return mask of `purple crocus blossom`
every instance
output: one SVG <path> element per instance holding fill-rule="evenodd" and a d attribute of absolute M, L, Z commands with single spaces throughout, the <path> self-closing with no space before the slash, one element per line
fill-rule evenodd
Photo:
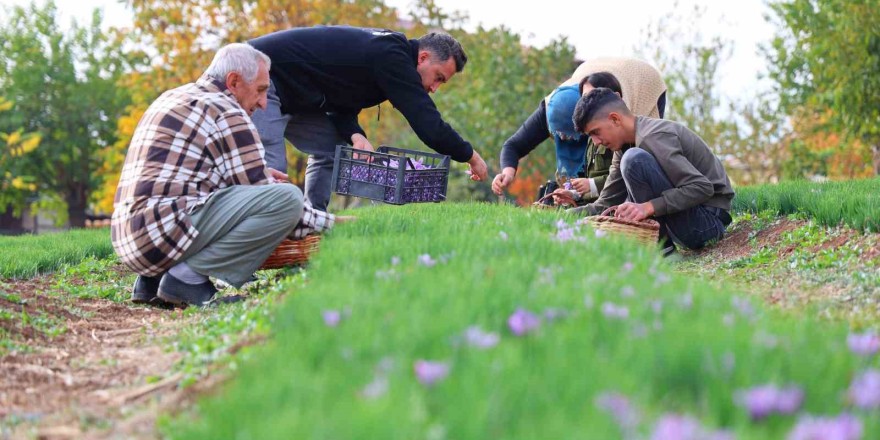
<path fill-rule="evenodd" d="M 658 420 L 651 435 L 651 440 L 733 440 L 733 434 L 723 431 L 719 431 L 713 432 L 706 429 L 695 419 L 689 416 L 685 416 L 673 414 L 666 414 Z"/>
<path fill-rule="evenodd" d="M 391 259 L 391 262 L 392 266 L 395 266 L 400 264 L 401 262 L 401 258 L 397 256 L 393 256 Z"/>
<path fill-rule="evenodd" d="M 880 408 L 880 370 L 873 369 L 869 369 L 856 377 L 851 384 L 849 390 L 849 397 L 852 403 L 859 408 L 868 409 Z"/>
<path fill-rule="evenodd" d="M 544 310 L 543 313 L 543 317 L 548 321 L 553 321 L 564 318 L 568 317 L 569 313 L 567 310 L 560 308 L 555 308 L 551 307 Z"/>
<path fill-rule="evenodd" d="M 483 349 L 491 348 L 497 345 L 500 340 L 500 336 L 496 333 L 483 331 L 479 326 L 471 326 L 466 330 L 464 335 L 466 343 L 471 346 Z"/>
<path fill-rule="evenodd" d="M 853 333 L 849 334 L 847 338 L 847 343 L 851 351 L 856 354 L 863 356 L 870 356 L 876 354 L 880 348 L 880 336 L 874 332 L 866 332 L 861 334 Z"/>
<path fill-rule="evenodd" d="M 517 336 L 522 336 L 537 329 L 540 325 L 541 322 L 539 317 L 532 313 L 519 307 L 508 319 L 508 325 L 511 332 Z"/>
<path fill-rule="evenodd" d="M 627 397 L 619 393 L 611 392 L 604 392 L 596 397 L 595 401 L 595 405 L 599 408 L 611 414 L 617 424 L 625 431 L 635 428 L 639 422 L 639 414 L 636 408 L 632 404 Z"/>
<path fill-rule="evenodd" d="M 325 323 L 328 327 L 337 327 L 341 320 L 342 316 L 340 311 L 336 310 L 325 310 L 322 314 L 323 319 Z"/>
<path fill-rule="evenodd" d="M 428 267 L 432 267 L 436 265 L 437 264 L 437 260 L 433 259 L 429 254 L 423 254 L 418 257 L 418 263 L 424 266 Z"/>
<path fill-rule="evenodd" d="M 597 230 L 594 231 L 594 234 L 596 238 L 602 238 L 606 236 L 607 236 L 608 233 L 606 231 L 597 229 Z"/>
<path fill-rule="evenodd" d="M 625 262 L 622 267 L 622 271 L 623 273 L 627 273 L 631 272 L 634 268 L 634 264 L 630 262 Z"/>
<path fill-rule="evenodd" d="M 629 298 L 633 297 L 637 294 L 636 293 L 635 289 L 631 286 L 624 286 L 621 290 L 621 296 L 625 298 Z"/>
<path fill-rule="evenodd" d="M 369 399 L 376 399 L 383 396 L 387 393 L 389 385 L 387 377 L 383 376 L 376 376 L 373 381 L 368 384 L 361 390 L 361 394 L 364 398 Z"/>
<path fill-rule="evenodd" d="M 736 403 L 746 408 L 750 416 L 754 420 L 761 420 L 774 413 L 785 414 L 792 414 L 799 410 L 803 402 L 804 396 L 803 391 L 797 387 L 780 388 L 774 385 L 765 385 L 738 392 L 735 397 Z"/>
<path fill-rule="evenodd" d="M 609 302 L 605 302 L 602 306 L 602 312 L 606 317 L 614 319 L 626 319 L 629 315 L 629 309 L 624 306 L 619 306 L 613 303 Z"/>
<path fill-rule="evenodd" d="M 862 422 L 857 418 L 849 414 L 842 414 L 833 418 L 820 418 L 808 416 L 801 419 L 799 421 L 787 437 L 788 440 L 858 440 L 862 438 L 863 432 Z"/>
<path fill-rule="evenodd" d="M 422 360 L 417 360 L 414 364 L 414 372 L 418 381 L 422 384 L 429 387 L 444 379 L 448 376 L 450 369 L 449 364 L 444 362 L 438 362 Z"/>
<path fill-rule="evenodd" d="M 509 237 L 507 233 L 503 231 L 500 231 L 499 234 L 500 238 L 505 241 L 507 241 Z"/>

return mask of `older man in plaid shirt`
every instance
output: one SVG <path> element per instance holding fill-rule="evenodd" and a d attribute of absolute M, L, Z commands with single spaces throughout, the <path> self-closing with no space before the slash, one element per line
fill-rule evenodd
<path fill-rule="evenodd" d="M 116 195 L 111 232 L 113 246 L 122 261 L 139 275 L 132 296 L 133 302 L 206 305 L 213 301 L 217 290 L 208 277 L 213 276 L 237 288 L 246 282 L 279 243 L 289 235 L 298 237 L 332 227 L 336 217 L 304 205 L 302 191 L 288 182 L 286 174 L 266 167 L 263 147 L 250 117 L 254 110 L 266 107 L 270 61 L 263 53 L 245 44 L 231 44 L 220 49 L 203 76 L 195 82 L 166 92 L 151 105 L 139 122 L 128 151 Z"/>

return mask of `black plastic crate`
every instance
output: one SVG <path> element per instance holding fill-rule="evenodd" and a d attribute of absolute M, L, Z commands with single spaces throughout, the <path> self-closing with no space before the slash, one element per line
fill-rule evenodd
<path fill-rule="evenodd" d="M 345 145 L 337 145 L 332 178 L 332 190 L 338 194 L 356 196 L 398 205 L 422 202 L 443 202 L 446 198 L 450 160 L 450 156 L 385 146 L 381 146 L 374 152 L 354 149 Z"/>

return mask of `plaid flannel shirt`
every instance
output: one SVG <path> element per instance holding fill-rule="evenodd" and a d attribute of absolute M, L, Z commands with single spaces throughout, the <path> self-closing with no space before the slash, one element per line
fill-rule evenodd
<path fill-rule="evenodd" d="M 114 202 L 114 211 L 111 223 L 111 239 L 115 250 L 123 263 L 141 275 L 155 276 L 170 268 L 184 253 L 198 233 L 191 223 L 190 214 L 195 207 L 205 203 L 214 192 L 233 185 L 264 185 L 272 181 L 267 172 L 262 145 L 255 126 L 223 82 L 204 76 L 196 82 L 165 92 L 148 108 L 136 128 L 123 167 Z M 303 217 L 291 235 L 304 231 L 319 232 L 332 227 L 335 216 L 305 207 Z"/>

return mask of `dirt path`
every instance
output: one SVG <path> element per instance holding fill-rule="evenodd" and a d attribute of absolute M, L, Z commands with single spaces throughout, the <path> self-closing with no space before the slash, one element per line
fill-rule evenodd
<path fill-rule="evenodd" d="M 4 290 L 20 301 L 10 301 L 8 296 L 0 298 L 0 309 L 17 312 L 14 319 L 0 319 L 5 332 L 0 335 L 26 348 L 23 352 L 12 352 L 0 358 L 0 420 L 6 420 L 0 438 L 50 438 L 155 437 L 155 410 L 180 400 L 183 396 L 177 390 L 182 375 L 171 373 L 180 355 L 166 346 L 174 334 L 191 321 L 179 311 L 168 311 L 144 307 L 132 307 L 107 300 L 89 299 L 73 300 L 59 292 L 49 276 L 31 280 L 4 282 Z"/>
<path fill-rule="evenodd" d="M 779 219 L 768 224 L 741 222 L 729 229 L 726 237 L 715 246 L 696 252 L 683 252 L 684 260 L 678 267 L 680 271 L 693 274 L 728 287 L 734 284 L 739 288 L 757 295 L 769 303 L 784 309 L 801 310 L 805 307 L 812 307 L 824 316 L 851 319 L 880 317 L 880 233 L 865 234 L 845 227 L 828 228 L 815 226 L 804 220 Z"/>

